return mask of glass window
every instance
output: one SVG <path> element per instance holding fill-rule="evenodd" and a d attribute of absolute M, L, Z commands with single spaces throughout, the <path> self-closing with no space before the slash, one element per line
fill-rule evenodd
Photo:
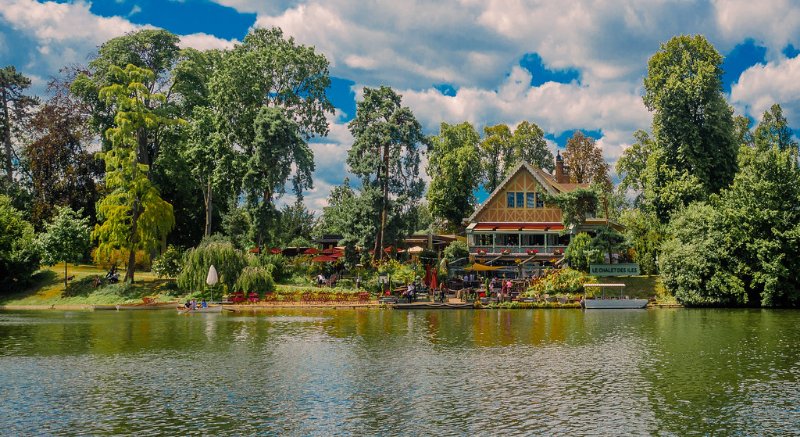
<path fill-rule="evenodd" d="M 516 206 L 519 208 L 523 208 L 525 203 L 524 194 L 526 193 L 522 192 L 517 192 L 516 195 Z"/>
<path fill-rule="evenodd" d="M 536 196 L 536 207 L 539 208 L 543 208 L 544 206 L 544 197 L 543 193 L 538 193 L 537 191 Z"/>
<path fill-rule="evenodd" d="M 526 207 L 529 208 L 534 208 L 535 206 L 535 193 L 530 192 L 526 192 Z"/>
<path fill-rule="evenodd" d="M 513 192 L 508 192 L 507 195 L 507 207 L 510 208 L 514 208 L 515 206 L 515 193 Z"/>

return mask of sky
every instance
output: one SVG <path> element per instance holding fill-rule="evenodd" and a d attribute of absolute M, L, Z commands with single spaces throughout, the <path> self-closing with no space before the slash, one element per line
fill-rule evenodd
<path fill-rule="evenodd" d="M 648 59 L 671 37 L 682 34 L 703 34 L 724 56 L 724 91 L 737 114 L 747 115 L 756 123 L 772 103 L 780 103 L 792 127 L 800 128 L 800 0 L 724 0 L 688 1 L 588 0 L 584 1 L 498 0 L 442 0 L 433 2 L 397 0 L 142 0 L 68 1 L 0 0 L 0 65 L 14 65 L 33 80 L 35 92 L 42 93 L 48 79 L 66 64 L 85 64 L 103 41 L 141 28 L 164 28 L 181 36 L 181 46 L 203 49 L 233 47 L 251 28 L 280 26 L 285 34 L 325 55 L 331 64 L 332 85 L 328 94 L 337 111 L 330 118 L 330 135 L 312 140 L 316 164 L 314 188 L 305 193 L 306 206 L 318 212 L 324 207 L 328 193 L 347 176 L 346 156 L 353 139 L 347 128 L 363 88 L 387 85 L 398 91 L 429 134 L 436 134 L 441 122 L 456 123 L 468 120 L 478 128 L 499 123 L 517 124 L 525 119 L 541 126 L 553 151 L 563 147 L 575 129 L 594 137 L 612 168 L 637 129 L 650 130 L 652 117 L 641 100 Z"/>

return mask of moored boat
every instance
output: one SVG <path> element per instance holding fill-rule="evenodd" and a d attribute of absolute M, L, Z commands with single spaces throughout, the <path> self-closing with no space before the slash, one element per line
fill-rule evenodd
<path fill-rule="evenodd" d="M 584 284 L 584 290 L 588 287 L 597 287 L 601 289 L 602 298 L 584 298 L 581 305 L 586 309 L 637 309 L 646 308 L 648 304 L 648 299 L 632 299 L 622 296 L 622 290 L 626 284 L 602 283 Z M 605 298 L 605 288 L 620 288 L 620 298 Z"/>

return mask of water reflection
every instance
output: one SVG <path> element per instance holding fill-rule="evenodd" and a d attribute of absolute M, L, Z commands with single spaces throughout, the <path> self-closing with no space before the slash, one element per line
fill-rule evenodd
<path fill-rule="evenodd" d="M 2 312 L 0 319 L 0 424 L 8 434 L 87 433 L 124 433 L 457 434 L 496 434 L 500 433 L 583 434 L 791 433 L 800 427 L 800 391 L 798 385 L 800 353 L 796 346 L 800 317 L 793 311 L 737 310 L 578 311 L 574 310 L 498 311 L 282 310 L 251 314 L 196 314 L 182 317 L 171 312 Z"/>

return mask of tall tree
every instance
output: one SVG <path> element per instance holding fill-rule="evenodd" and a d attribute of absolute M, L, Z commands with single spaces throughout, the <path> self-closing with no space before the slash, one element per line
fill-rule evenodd
<path fill-rule="evenodd" d="M 377 212 L 380 219 L 380 225 L 375 239 L 374 252 L 375 261 L 383 259 L 385 232 L 391 218 L 389 214 L 395 205 L 406 206 L 413 205 L 421 196 L 425 183 L 419 178 L 420 148 L 426 141 L 421 126 L 409 108 L 401 105 L 401 96 L 388 87 L 382 87 L 377 89 L 364 88 L 364 99 L 358 102 L 356 117 L 349 123 L 349 128 L 354 138 L 354 143 L 349 151 L 347 160 L 352 172 L 360 177 L 365 190 L 373 189 L 380 191 L 380 200 Z"/>
<path fill-rule="evenodd" d="M 69 94 L 65 84 L 60 80 L 54 80 L 49 87 L 55 94 L 37 111 L 30 121 L 32 141 L 25 146 L 22 155 L 29 176 L 32 190 L 31 219 L 36 228 L 40 228 L 52 215 L 54 205 L 68 206 L 75 210 L 83 210 L 93 223 L 95 203 L 99 198 L 97 185 L 103 174 L 102 163 L 98 162 L 88 147 L 94 139 L 87 125 L 88 116 L 87 109 L 80 100 Z"/>
<path fill-rule="evenodd" d="M 787 120 L 783 115 L 782 109 L 779 104 L 773 104 L 764 114 L 754 133 L 754 142 L 758 149 L 763 150 L 771 148 L 776 148 L 781 151 L 786 150 L 790 150 L 797 155 L 798 149 L 798 144 L 793 138 L 793 131 L 789 128 Z"/>
<path fill-rule="evenodd" d="M 39 266 L 39 252 L 34 240 L 35 236 L 33 226 L 25 220 L 22 212 L 13 207 L 11 199 L 7 196 L 0 194 L 0 286 L 9 286 L 10 290 L 19 291 L 19 285 L 27 282 Z"/>
<path fill-rule="evenodd" d="M 696 178 L 705 196 L 717 192 L 730 184 L 736 171 L 738 147 L 734 136 L 733 113 L 724 96 L 722 89 L 722 57 L 704 37 L 683 35 L 672 38 L 651 57 L 648 63 L 648 73 L 644 80 L 645 93 L 643 99 L 646 107 L 653 112 L 653 132 L 655 143 L 663 152 L 661 158 L 668 171 L 663 176 L 673 175 L 676 180 L 687 180 L 687 175 Z M 665 181 L 652 181 L 666 187 L 676 188 L 675 184 Z M 692 196 L 678 196 L 688 198 Z"/>
<path fill-rule="evenodd" d="M 281 108 L 269 107 L 262 107 L 255 120 L 255 134 L 253 152 L 246 164 L 246 172 L 244 176 L 242 186 L 252 222 L 254 239 L 259 246 L 268 242 L 268 231 L 273 228 L 277 218 L 277 211 L 274 204 L 274 196 L 283 194 L 287 182 L 291 179 L 293 190 L 296 196 L 301 197 L 303 190 L 312 187 L 311 175 L 314 169 L 313 153 L 301 136 L 298 126 L 290 119 L 287 111 Z"/>
<path fill-rule="evenodd" d="M 504 174 L 507 175 L 519 162 L 524 161 L 536 167 L 551 171 L 555 168 L 554 158 L 544 138 L 544 132 L 537 124 L 523 120 L 516 128 L 511 139 L 511 154 L 506 163 Z"/>
<path fill-rule="evenodd" d="M 325 93 L 330 84 L 327 58 L 310 47 L 296 44 L 293 38 L 285 39 L 280 28 L 262 29 L 253 29 L 233 50 L 226 52 L 209 85 L 211 99 L 220 116 L 219 122 L 222 131 L 229 135 L 234 144 L 249 153 L 252 149 L 256 135 L 256 119 L 262 107 L 283 107 L 290 120 L 294 121 L 300 134 L 306 139 L 316 135 L 323 136 L 328 132 L 327 113 L 333 113 L 333 108 Z"/>
<path fill-rule="evenodd" d="M 603 158 L 602 151 L 596 144 L 594 139 L 585 135 L 577 129 L 568 141 L 564 155 L 564 162 L 569 167 L 569 171 L 571 182 L 578 183 L 594 183 L 604 185 L 608 185 L 608 165 Z"/>
<path fill-rule="evenodd" d="M 82 211 L 75 211 L 68 207 L 59 207 L 53 220 L 45 225 L 45 231 L 40 235 L 38 240 L 43 257 L 43 263 L 51 265 L 60 262 L 64 262 L 64 286 L 66 290 L 68 283 L 68 263 L 78 263 L 89 248 L 90 238 L 90 229 L 88 217 L 82 217 Z"/>
<path fill-rule="evenodd" d="M 311 242 L 316 218 L 314 212 L 308 210 L 300 197 L 293 204 L 284 206 L 281 210 L 280 215 L 280 234 L 278 240 L 285 246 L 296 246 L 307 245 Z"/>
<path fill-rule="evenodd" d="M 19 159 L 14 149 L 13 138 L 15 133 L 30 116 L 30 110 L 38 103 L 37 99 L 25 94 L 26 89 L 30 87 L 31 83 L 30 79 L 18 72 L 14 66 L 8 66 L 0 70 L 0 106 L 0 135 L 2 135 L 3 149 L 3 168 L 7 182 L 10 186 L 14 180 L 14 160 Z"/>
<path fill-rule="evenodd" d="M 621 178 L 618 188 L 624 195 L 629 190 L 633 191 L 635 195 L 634 200 L 634 205 L 639 205 L 644 191 L 645 183 L 644 178 L 647 165 L 647 159 L 653 149 L 654 145 L 648 133 L 642 130 L 637 130 L 633 135 L 636 141 L 625 150 L 616 164 L 616 172 Z"/>
<path fill-rule="evenodd" d="M 484 127 L 484 138 L 480 145 L 484 175 L 484 187 L 489 193 L 493 192 L 504 178 L 506 168 L 505 164 L 512 152 L 512 133 L 509 127 L 503 123 L 497 125 Z"/>
<path fill-rule="evenodd" d="M 470 215 L 474 209 L 476 202 L 474 192 L 478 187 L 482 171 L 480 157 L 480 137 L 478 133 L 470 123 L 465 122 L 457 125 L 441 124 L 439 135 L 432 137 L 427 170 L 428 174 L 431 178 L 431 183 L 426 196 L 433 216 L 447 220 L 449 230 L 455 230 L 460 229 L 464 218 Z"/>
<path fill-rule="evenodd" d="M 164 201 L 148 178 L 149 166 L 140 162 L 138 154 L 140 147 L 140 133 L 146 129 L 155 130 L 161 125 L 174 122 L 148 108 L 147 102 L 165 99 L 163 95 L 151 93 L 145 84 L 153 80 L 153 72 L 130 64 L 124 70 L 113 66 L 110 71 L 115 83 L 100 90 L 100 95 L 107 105 L 115 110 L 115 127 L 109 128 L 106 134 L 112 145 L 111 149 L 103 155 L 106 165 L 106 189 L 110 193 L 97 204 L 99 224 L 94 229 L 93 236 L 99 240 L 98 252 L 102 254 L 117 249 L 127 249 L 129 253 L 126 280 L 134 281 L 136 250 L 154 251 L 174 226 L 173 206 Z"/>

